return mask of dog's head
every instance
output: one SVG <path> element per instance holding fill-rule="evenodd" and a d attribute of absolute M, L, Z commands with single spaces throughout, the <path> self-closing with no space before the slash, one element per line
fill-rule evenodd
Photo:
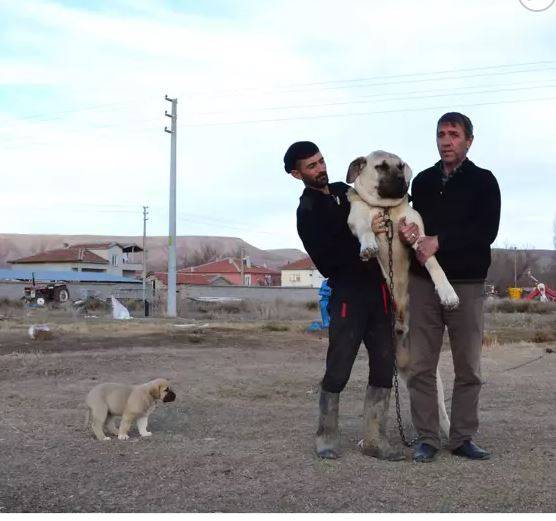
<path fill-rule="evenodd" d="M 347 183 L 354 183 L 354 187 L 358 194 L 365 200 L 401 200 L 407 193 L 412 175 L 411 168 L 397 155 L 382 151 L 374 151 L 366 157 L 359 157 L 350 163 L 347 175 Z"/>
<path fill-rule="evenodd" d="M 150 392 L 154 399 L 160 399 L 164 402 L 169 402 L 174 401 L 176 397 L 175 393 L 171 389 L 169 383 L 166 379 L 160 378 L 153 381 L 150 387 Z"/>

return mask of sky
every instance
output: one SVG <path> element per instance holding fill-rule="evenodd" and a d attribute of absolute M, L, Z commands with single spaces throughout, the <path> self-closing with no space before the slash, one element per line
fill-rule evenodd
<path fill-rule="evenodd" d="M 344 181 L 349 162 L 378 148 L 398 154 L 417 173 L 439 160 L 435 140 L 435 123 L 444 112 L 460 111 L 472 118 L 476 136 L 468 158 L 496 175 L 502 192 L 501 226 L 495 246 L 552 249 L 556 204 L 556 4 L 537 12 L 552 0 L 414 0 L 272 1 L 262 0 L 160 1 L 132 0 L 88 1 L 0 0 L 0 146 L 2 233 L 59 234 L 142 235 L 144 206 L 148 206 L 147 235 L 168 235 L 170 135 L 164 131 L 171 108 L 164 95 L 177 99 L 177 235 L 238 236 L 260 249 L 303 248 L 295 227 L 295 212 L 303 185 L 283 171 L 283 153 L 294 140 L 314 140 L 326 159 L 330 181 Z"/>

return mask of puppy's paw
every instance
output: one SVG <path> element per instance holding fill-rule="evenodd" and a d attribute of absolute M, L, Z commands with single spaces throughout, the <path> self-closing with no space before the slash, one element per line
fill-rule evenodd
<path fill-rule="evenodd" d="M 106 436 L 103 438 L 103 441 L 110 441 L 111 438 Z"/>
<path fill-rule="evenodd" d="M 442 305 L 445 309 L 449 310 L 453 310 L 459 306 L 459 298 L 453 288 L 449 285 L 445 286 L 437 287 L 437 292 L 439 296 Z"/>
<path fill-rule="evenodd" d="M 119 434 L 118 437 L 119 440 L 128 440 L 129 438 L 130 437 L 126 434 Z"/>
<path fill-rule="evenodd" d="M 143 437 L 148 437 L 152 436 L 152 432 L 148 431 L 139 434 Z"/>

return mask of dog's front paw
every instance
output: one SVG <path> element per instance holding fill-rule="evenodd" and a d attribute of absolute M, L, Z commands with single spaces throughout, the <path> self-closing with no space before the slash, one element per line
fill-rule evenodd
<path fill-rule="evenodd" d="M 374 236 L 370 234 L 366 234 L 361 241 L 360 258 L 364 261 L 368 261 L 368 260 L 377 256 L 379 249 L 378 245 Z"/>
<path fill-rule="evenodd" d="M 103 438 L 103 441 L 108 441 L 112 438 L 106 436 Z"/>
<path fill-rule="evenodd" d="M 148 431 L 145 432 L 141 433 L 140 433 L 142 437 L 148 437 L 152 436 L 152 432 Z"/>
<path fill-rule="evenodd" d="M 437 288 L 437 292 L 439 296 L 442 305 L 445 309 L 452 310 L 459 306 L 459 298 L 454 289 L 449 285 Z"/>
<path fill-rule="evenodd" d="M 118 437 L 119 440 L 128 440 L 129 438 L 130 437 L 126 434 L 119 434 Z"/>

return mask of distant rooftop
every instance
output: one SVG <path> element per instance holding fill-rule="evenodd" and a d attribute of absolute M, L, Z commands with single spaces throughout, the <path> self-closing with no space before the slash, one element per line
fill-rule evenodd
<path fill-rule="evenodd" d="M 31 281 L 34 275 L 35 281 L 55 281 L 78 282 L 112 282 L 142 284 L 141 280 L 130 277 L 126 277 L 104 273 L 96 272 L 62 271 L 63 270 L 37 270 L 15 269 L 0 269 L 0 280 Z"/>
<path fill-rule="evenodd" d="M 67 262 L 77 263 L 110 264 L 107 260 L 84 248 L 74 247 L 76 248 L 64 248 L 44 251 L 30 256 L 8 261 L 11 264 L 38 263 Z"/>
<path fill-rule="evenodd" d="M 308 255 L 307 257 L 301 259 L 290 263 L 286 265 L 281 268 L 283 270 L 315 270 L 316 267 Z"/>

